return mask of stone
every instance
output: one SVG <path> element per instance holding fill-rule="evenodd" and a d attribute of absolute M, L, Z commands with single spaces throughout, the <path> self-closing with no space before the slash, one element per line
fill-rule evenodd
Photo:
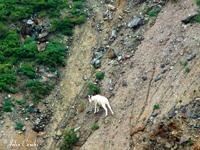
<path fill-rule="evenodd" d="M 29 21 L 28 19 L 26 23 L 29 25 L 30 25 L 34 24 L 33 20 L 29 19 Z"/>
<path fill-rule="evenodd" d="M 138 17 L 134 17 L 128 24 L 128 27 L 131 28 L 136 28 L 143 24 L 143 22 L 142 18 Z"/>
<path fill-rule="evenodd" d="M 116 7 L 110 4 L 107 5 L 109 10 L 114 11 L 116 10 Z"/>
<path fill-rule="evenodd" d="M 95 58 L 95 59 L 92 60 L 91 63 L 94 67 L 96 69 L 100 68 L 101 66 L 101 61 L 100 60 Z"/>
<path fill-rule="evenodd" d="M 122 86 L 124 87 L 128 86 L 127 82 L 124 80 L 122 82 Z"/>
<path fill-rule="evenodd" d="M 162 76 L 160 75 L 159 75 L 153 80 L 156 82 L 160 80 L 161 80 Z"/>
<path fill-rule="evenodd" d="M 142 76 L 142 80 L 145 81 L 148 79 L 147 76 Z"/>
<path fill-rule="evenodd" d="M 56 136 L 62 136 L 62 133 L 59 129 L 56 133 Z"/>
<path fill-rule="evenodd" d="M 189 61 L 193 60 L 196 56 L 196 53 L 191 53 L 193 54 L 189 54 L 187 57 L 188 62 Z"/>
<path fill-rule="evenodd" d="M 48 32 L 42 32 L 44 33 L 40 33 L 38 36 L 39 39 L 44 38 L 48 36 Z"/>
<path fill-rule="evenodd" d="M 114 39 L 117 37 L 117 31 L 116 30 L 112 30 L 111 34 L 111 38 Z"/>
<path fill-rule="evenodd" d="M 192 23 L 197 15 L 197 14 L 193 15 L 190 15 L 184 19 L 183 18 L 182 23 L 186 24 L 191 23 Z"/>
<path fill-rule="evenodd" d="M 180 144 L 183 144 L 189 141 L 190 139 L 191 138 L 183 135 L 180 139 Z"/>
<path fill-rule="evenodd" d="M 38 51 L 44 51 L 46 47 L 46 42 L 41 42 L 43 43 L 38 43 L 37 46 Z"/>
<path fill-rule="evenodd" d="M 113 59 L 117 58 L 117 55 L 114 50 L 110 48 L 111 49 L 108 49 L 107 55 L 109 59 Z"/>

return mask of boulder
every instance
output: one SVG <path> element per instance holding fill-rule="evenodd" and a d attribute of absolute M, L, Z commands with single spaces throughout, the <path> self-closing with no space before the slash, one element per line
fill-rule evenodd
<path fill-rule="evenodd" d="M 143 23 L 143 21 L 141 17 L 135 17 L 128 23 L 128 27 L 131 28 L 136 28 L 142 25 Z"/>

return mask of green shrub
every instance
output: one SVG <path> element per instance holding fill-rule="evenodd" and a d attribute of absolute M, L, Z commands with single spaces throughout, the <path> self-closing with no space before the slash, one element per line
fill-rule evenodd
<path fill-rule="evenodd" d="M 105 75 L 105 73 L 100 71 L 96 72 L 95 76 L 97 80 L 103 80 Z"/>
<path fill-rule="evenodd" d="M 200 5 L 200 0 L 196 0 L 196 3 L 199 7 Z"/>
<path fill-rule="evenodd" d="M 4 98 L 3 105 L 3 111 L 6 112 L 12 112 L 12 109 L 13 105 L 10 98 L 6 98 L 5 100 Z"/>
<path fill-rule="evenodd" d="M 21 132 L 24 126 L 24 123 L 20 121 L 19 121 L 15 123 L 15 130 L 21 130 Z"/>
<path fill-rule="evenodd" d="M 155 104 L 153 107 L 153 111 L 154 110 L 160 109 L 160 105 L 159 104 Z"/>
<path fill-rule="evenodd" d="M 49 43 L 46 49 L 45 50 L 45 51 L 40 52 L 37 56 L 37 62 L 41 64 L 43 64 L 50 67 L 63 66 L 65 63 L 65 58 L 67 51 L 62 44 L 61 44 L 57 42 L 53 42 Z"/>
<path fill-rule="evenodd" d="M 18 72 L 23 74 L 24 75 L 28 76 L 30 78 L 35 78 L 36 76 L 36 72 L 32 65 L 27 63 L 28 64 L 22 64 L 18 71 Z"/>
<path fill-rule="evenodd" d="M 32 99 L 34 103 L 38 103 L 39 101 L 50 93 L 53 88 L 53 86 L 52 85 L 48 83 L 44 83 L 37 80 L 29 80 L 26 82 L 26 86 L 30 92 L 32 96 Z"/>
<path fill-rule="evenodd" d="M 161 7 L 159 6 L 155 6 L 149 10 L 147 14 L 151 17 L 156 17 L 159 13 L 161 11 Z"/>
<path fill-rule="evenodd" d="M 52 26 L 52 30 L 55 31 L 60 32 L 69 36 L 72 36 L 73 34 L 73 30 L 75 25 L 74 24 L 71 18 L 67 17 L 65 17 L 65 18 L 61 20 L 62 19 L 55 20 L 53 21 Z"/>
<path fill-rule="evenodd" d="M 99 129 L 99 125 L 97 123 L 93 123 L 91 127 L 91 128 L 93 131 Z"/>
<path fill-rule="evenodd" d="M 26 100 L 24 99 L 20 99 L 16 100 L 16 102 L 18 105 L 22 105 L 26 104 Z"/>
<path fill-rule="evenodd" d="M 88 86 L 88 95 L 93 95 L 102 93 L 101 92 L 101 90 L 99 86 L 98 85 L 91 82 L 89 82 L 87 88 Z"/>
<path fill-rule="evenodd" d="M 15 92 L 14 88 L 10 87 L 12 85 L 16 83 L 16 75 L 11 73 L 2 73 L 4 74 L 0 74 L 0 91 L 5 91 L 13 93 L 15 93 Z"/>
<path fill-rule="evenodd" d="M 186 67 L 185 65 L 184 71 L 185 73 L 189 73 L 191 69 L 190 68 L 188 65 Z"/>
<path fill-rule="evenodd" d="M 18 57 L 21 58 L 35 58 L 36 55 L 38 51 L 37 52 L 37 48 L 36 41 L 34 39 L 29 37 L 28 39 L 27 37 L 24 43 L 19 50 L 18 48 L 16 52 Z"/>
<path fill-rule="evenodd" d="M 73 145 L 77 142 L 78 142 L 79 138 L 75 132 L 74 129 L 71 129 L 67 130 L 64 134 L 64 135 L 63 139 L 59 146 L 61 150 L 67 150 L 72 149 Z"/>
<path fill-rule="evenodd" d="M 186 60 L 182 60 L 181 59 L 180 64 L 185 67 L 186 66 L 188 65 L 188 61 Z"/>
<path fill-rule="evenodd" d="M 0 23 L 0 39 L 5 37 L 7 35 L 8 31 L 8 27 L 2 23 Z"/>

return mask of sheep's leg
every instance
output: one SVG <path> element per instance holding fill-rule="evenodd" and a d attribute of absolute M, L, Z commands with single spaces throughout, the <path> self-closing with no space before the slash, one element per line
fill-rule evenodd
<path fill-rule="evenodd" d="M 97 111 L 97 103 L 95 103 L 95 109 L 94 113 L 98 112 Z"/>
<path fill-rule="evenodd" d="M 99 112 L 99 106 L 97 104 L 97 112 Z"/>
<path fill-rule="evenodd" d="M 113 115 L 114 113 L 109 103 L 107 105 L 110 110 Z"/>
<path fill-rule="evenodd" d="M 106 113 L 105 117 L 106 116 L 108 115 L 107 109 L 105 104 L 102 105 L 102 106 L 104 109 Z"/>

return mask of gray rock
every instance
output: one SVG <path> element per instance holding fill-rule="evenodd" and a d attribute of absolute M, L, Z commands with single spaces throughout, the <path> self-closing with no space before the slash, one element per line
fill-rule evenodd
<path fill-rule="evenodd" d="M 115 39 L 117 36 L 117 31 L 116 30 L 112 30 L 111 37 L 113 39 Z"/>
<path fill-rule="evenodd" d="M 95 59 L 92 60 L 91 63 L 94 67 L 95 69 L 96 67 L 96 69 L 101 67 L 101 61 L 100 60 L 95 58 Z"/>
<path fill-rule="evenodd" d="M 48 36 L 48 32 L 44 32 L 40 34 L 38 36 L 39 40 L 40 39 Z"/>
<path fill-rule="evenodd" d="M 196 57 L 196 53 L 191 53 L 193 54 L 189 54 L 187 57 L 187 60 L 190 61 Z"/>
<path fill-rule="evenodd" d="M 127 82 L 124 80 L 122 82 L 122 86 L 124 87 L 128 86 Z"/>
<path fill-rule="evenodd" d="M 131 28 L 136 28 L 143 24 L 143 22 L 142 18 L 138 17 L 134 17 L 128 24 L 128 27 Z"/>
<path fill-rule="evenodd" d="M 159 75 L 153 80 L 156 82 L 160 80 L 161 80 L 162 76 L 160 75 Z"/>
<path fill-rule="evenodd" d="M 183 135 L 180 139 L 180 144 L 182 144 L 187 143 L 190 139 L 190 137 L 184 136 Z"/>
<path fill-rule="evenodd" d="M 35 24 L 34 23 L 30 18 L 29 21 L 28 19 L 26 23 L 29 25 Z"/>
<path fill-rule="evenodd" d="M 59 130 L 58 130 L 55 135 L 58 136 L 62 136 L 62 132 Z"/>
<path fill-rule="evenodd" d="M 142 80 L 145 81 L 148 79 L 147 76 L 142 76 Z"/>

